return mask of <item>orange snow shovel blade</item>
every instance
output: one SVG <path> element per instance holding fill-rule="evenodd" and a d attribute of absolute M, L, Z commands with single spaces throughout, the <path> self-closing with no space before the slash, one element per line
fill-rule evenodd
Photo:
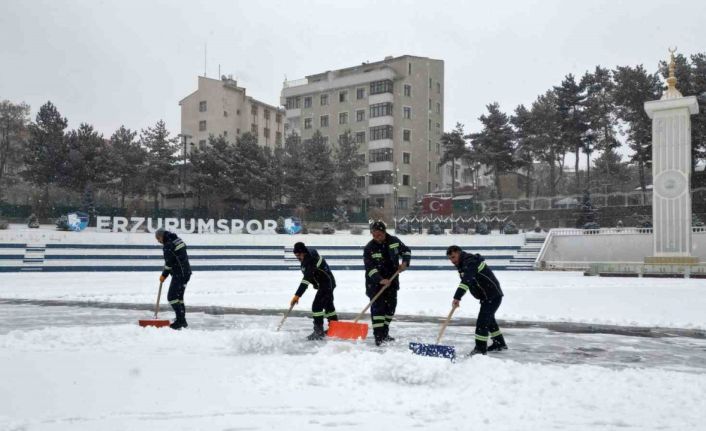
<path fill-rule="evenodd" d="M 168 320 L 154 319 L 144 319 L 142 320 L 138 320 L 139 325 L 142 327 L 165 327 L 170 325 L 170 321 Z"/>
<path fill-rule="evenodd" d="M 327 334 L 330 337 L 346 339 L 365 339 L 368 333 L 369 325 L 365 323 L 360 323 L 340 321 L 330 321 Z"/>

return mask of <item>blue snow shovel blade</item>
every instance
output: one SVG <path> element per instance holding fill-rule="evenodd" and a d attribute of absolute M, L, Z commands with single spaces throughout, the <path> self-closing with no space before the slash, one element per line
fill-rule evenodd
<path fill-rule="evenodd" d="M 409 342 L 409 349 L 415 354 L 424 356 L 439 357 L 451 359 L 455 359 L 455 347 L 451 346 L 432 344 Z"/>

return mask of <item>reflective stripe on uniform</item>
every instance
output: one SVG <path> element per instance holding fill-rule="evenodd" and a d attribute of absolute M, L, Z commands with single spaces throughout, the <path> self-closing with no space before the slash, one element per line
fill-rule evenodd
<path fill-rule="evenodd" d="M 487 342 L 489 338 L 488 336 L 484 336 L 476 334 L 475 336 L 475 340 L 481 341 L 485 341 Z"/>
<path fill-rule="evenodd" d="M 389 247 L 391 249 L 399 247 L 401 245 L 398 243 L 392 243 L 394 244 L 390 244 Z"/>
<path fill-rule="evenodd" d="M 469 290 L 469 286 L 465 285 L 467 284 L 462 283 L 460 284 L 459 284 L 458 288 L 459 288 L 466 291 L 467 293 Z"/>
<path fill-rule="evenodd" d="M 500 330 L 496 330 L 498 331 L 492 332 L 491 331 L 490 336 L 494 338 L 499 336 L 503 334 L 502 333 Z"/>
<path fill-rule="evenodd" d="M 316 265 L 317 269 L 320 266 L 323 260 L 323 257 L 320 256 L 318 261 Z"/>
<path fill-rule="evenodd" d="M 479 271 L 483 270 L 486 266 L 486 263 L 484 262 L 483 262 L 479 265 L 477 270 Z"/>
<path fill-rule="evenodd" d="M 374 258 L 382 258 L 382 253 L 373 253 L 372 256 Z"/>
<path fill-rule="evenodd" d="M 164 268 L 166 270 L 170 270 L 173 268 L 165 265 Z"/>
<path fill-rule="evenodd" d="M 319 312 L 312 312 L 312 317 L 324 317 L 325 313 L 326 312 L 323 311 Z"/>
<path fill-rule="evenodd" d="M 386 319 L 391 320 L 394 318 L 394 315 L 388 315 L 384 316 Z"/>
<path fill-rule="evenodd" d="M 302 279 L 301 284 L 311 285 L 311 283 L 305 279 Z"/>
<path fill-rule="evenodd" d="M 411 257 L 411 252 L 405 252 L 401 254 L 405 255 L 410 255 Z"/>
<path fill-rule="evenodd" d="M 181 301 L 178 299 L 173 300 L 169 301 L 169 304 L 179 304 Z"/>
<path fill-rule="evenodd" d="M 180 243 L 182 244 L 177 245 L 174 250 L 176 251 L 181 249 L 185 247 L 187 245 L 184 243 Z"/>
<path fill-rule="evenodd" d="M 385 323 L 374 323 L 373 325 L 372 323 L 372 328 L 377 328 L 384 327 L 385 325 Z"/>
<path fill-rule="evenodd" d="M 336 311 L 331 311 L 333 312 L 327 313 L 323 316 L 327 318 L 332 317 L 337 315 Z"/>
<path fill-rule="evenodd" d="M 378 272 L 378 270 L 376 269 L 372 269 L 372 270 L 368 272 L 368 277 L 372 277 L 374 274 Z"/>
<path fill-rule="evenodd" d="M 385 316 L 372 316 L 372 320 L 385 320 Z"/>

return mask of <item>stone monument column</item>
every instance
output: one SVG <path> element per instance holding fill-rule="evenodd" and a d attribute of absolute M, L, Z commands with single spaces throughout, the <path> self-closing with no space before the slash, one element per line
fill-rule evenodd
<path fill-rule="evenodd" d="M 690 179 L 692 166 L 691 149 L 691 133 L 690 116 L 698 113 L 698 104 L 695 96 L 683 97 L 676 87 L 674 51 L 670 49 L 671 57 L 669 68 L 668 88 L 660 100 L 645 102 L 644 108 L 648 116 L 653 120 L 652 136 L 653 210 L 653 256 L 644 258 L 647 264 L 698 264 L 698 258 L 691 256 L 692 246 L 692 213 Z"/>

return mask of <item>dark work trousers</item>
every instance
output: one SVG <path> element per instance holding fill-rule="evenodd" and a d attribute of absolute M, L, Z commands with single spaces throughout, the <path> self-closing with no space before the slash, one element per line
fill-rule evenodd
<path fill-rule="evenodd" d="M 312 315 L 314 322 L 314 327 L 323 328 L 323 323 L 325 317 L 329 322 L 338 320 L 334 304 L 333 288 L 321 286 L 317 291 L 312 304 Z"/>
<path fill-rule="evenodd" d="M 396 279 L 375 302 L 371 306 L 371 314 L 373 333 L 376 340 L 381 340 L 389 335 L 389 328 L 395 313 L 397 302 L 397 290 L 399 285 Z M 369 288 L 368 291 L 377 293 L 380 290 Z M 368 295 L 370 299 L 375 295 Z"/>
<path fill-rule="evenodd" d="M 176 320 L 180 322 L 185 322 L 185 314 L 184 295 L 186 287 L 190 277 L 184 278 L 172 276 L 167 297 L 169 303 L 175 311 Z"/>
<path fill-rule="evenodd" d="M 499 333 L 499 327 L 495 318 L 495 314 L 499 307 L 502 301 L 502 295 L 490 300 L 480 300 L 480 309 L 477 320 L 475 334 L 476 342 L 480 342 L 487 343 L 490 334 Z"/>

